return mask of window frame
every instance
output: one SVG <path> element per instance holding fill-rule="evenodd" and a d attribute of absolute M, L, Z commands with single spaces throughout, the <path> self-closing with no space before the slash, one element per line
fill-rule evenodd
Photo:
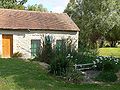
<path fill-rule="evenodd" d="M 41 48 L 41 40 L 39 39 L 31 39 L 31 57 L 35 57 L 37 54 L 38 50 L 42 49 Z"/>

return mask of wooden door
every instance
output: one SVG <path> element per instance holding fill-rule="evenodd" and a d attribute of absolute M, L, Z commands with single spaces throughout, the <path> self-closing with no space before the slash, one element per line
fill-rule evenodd
<path fill-rule="evenodd" d="M 2 57 L 8 58 L 12 56 L 13 52 L 13 35 L 5 34 L 3 34 L 2 37 Z"/>

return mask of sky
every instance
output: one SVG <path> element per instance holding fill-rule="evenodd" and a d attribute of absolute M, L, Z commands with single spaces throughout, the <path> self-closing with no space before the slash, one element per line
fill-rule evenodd
<path fill-rule="evenodd" d="M 49 10 L 47 11 L 50 11 L 58 13 L 62 13 L 66 7 L 69 1 L 70 0 L 28 0 L 28 2 L 24 5 L 27 6 L 28 5 L 41 4 L 46 8 Z"/>

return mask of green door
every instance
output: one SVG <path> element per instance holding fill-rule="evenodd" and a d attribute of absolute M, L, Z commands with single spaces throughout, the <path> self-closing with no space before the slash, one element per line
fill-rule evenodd
<path fill-rule="evenodd" d="M 36 56 L 40 49 L 40 40 L 31 40 L 31 56 L 34 57 Z"/>

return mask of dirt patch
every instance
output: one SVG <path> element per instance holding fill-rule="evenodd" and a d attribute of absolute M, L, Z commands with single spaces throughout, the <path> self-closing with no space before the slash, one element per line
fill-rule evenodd
<path fill-rule="evenodd" d="M 102 71 L 92 70 L 88 70 L 81 72 L 84 73 L 84 78 L 85 76 L 84 83 L 99 83 L 95 81 L 94 80 L 97 75 L 100 75 L 98 74 Z"/>

